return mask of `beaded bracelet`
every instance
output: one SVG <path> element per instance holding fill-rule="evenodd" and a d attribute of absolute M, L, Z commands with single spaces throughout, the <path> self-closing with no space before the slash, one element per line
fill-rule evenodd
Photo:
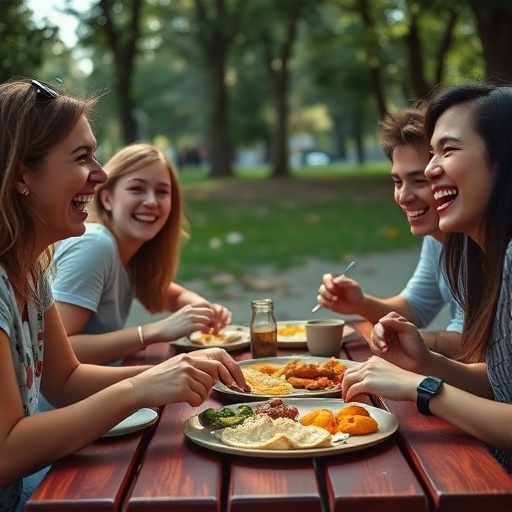
<path fill-rule="evenodd" d="M 143 332 L 142 327 L 141 325 L 137 325 L 139 326 L 137 327 L 139 340 L 143 351 L 144 349 L 145 351 L 146 346 L 144 342 L 144 336 Z"/>

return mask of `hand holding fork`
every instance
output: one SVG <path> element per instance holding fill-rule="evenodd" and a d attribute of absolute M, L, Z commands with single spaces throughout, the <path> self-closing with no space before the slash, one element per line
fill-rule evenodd
<path fill-rule="evenodd" d="M 351 261 L 346 267 L 342 274 L 340 276 L 336 276 L 339 277 L 343 276 L 345 275 L 356 265 L 354 261 Z M 321 305 L 322 304 L 318 304 L 312 308 L 312 313 L 314 313 L 320 309 Z"/>

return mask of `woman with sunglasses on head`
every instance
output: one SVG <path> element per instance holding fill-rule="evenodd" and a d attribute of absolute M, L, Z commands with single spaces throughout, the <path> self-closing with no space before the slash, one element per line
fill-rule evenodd
<path fill-rule="evenodd" d="M 142 407 L 156 407 L 169 403 L 185 401 L 195 407 L 204 402 L 217 378 L 244 386 L 243 376 L 234 361 L 225 351 L 214 349 L 174 357 L 156 366 L 116 367 L 80 364 L 73 352 L 54 303 L 47 273 L 51 260 L 50 245 L 64 238 L 83 234 L 86 217 L 85 205 L 93 198 L 96 186 L 105 182 L 107 177 L 95 158 L 96 142 L 88 120 L 95 102 L 59 94 L 36 80 L 12 80 L 0 86 L 0 245 L 0 405 L 0 508 L 1 512 L 21 510 L 31 488 L 24 489 L 24 479 L 58 458 L 71 454 L 95 440 L 119 422 Z M 40 391 L 59 409 L 36 415 Z"/>
<path fill-rule="evenodd" d="M 423 343 L 416 328 L 398 313 L 388 313 L 375 326 L 369 343 L 374 356 L 356 368 L 347 370 L 343 384 L 343 399 L 350 400 L 360 393 L 373 393 L 390 399 L 416 401 L 420 412 L 438 416 L 492 446 L 496 459 L 512 473 L 512 304 L 512 147 L 512 87 L 496 86 L 489 84 L 466 84 L 452 87 L 437 94 L 429 103 L 426 120 L 426 130 L 431 142 L 433 153 L 425 172 L 437 201 L 441 230 L 448 233 L 444 255 L 449 283 L 455 296 L 463 307 L 465 316 L 461 353 L 457 362 L 429 351 Z"/>
<path fill-rule="evenodd" d="M 201 296 L 173 282 L 177 268 L 180 249 L 180 238 L 187 233 L 182 210 L 182 197 L 176 171 L 161 150 L 148 143 L 136 143 L 120 149 L 104 166 L 109 181 L 98 187 L 91 215 L 93 222 L 86 223 L 86 233 L 82 236 L 65 240 L 58 245 L 54 256 L 55 276 L 52 286 L 57 307 L 76 354 L 81 362 L 100 364 L 110 363 L 145 348 L 149 344 L 174 340 L 198 330 L 217 332 L 231 320 L 231 313 L 223 306 L 209 302 Z M 163 319 L 135 327 L 124 327 L 135 297 L 151 313 L 174 312 Z"/>

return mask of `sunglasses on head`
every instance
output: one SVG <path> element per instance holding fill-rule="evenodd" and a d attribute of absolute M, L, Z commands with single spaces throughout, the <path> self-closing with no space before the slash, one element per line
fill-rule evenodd
<path fill-rule="evenodd" d="M 43 83 L 37 80 L 32 79 L 30 82 L 35 88 L 36 94 L 36 101 L 45 101 L 53 99 L 59 96 L 59 93 L 46 84 Z"/>

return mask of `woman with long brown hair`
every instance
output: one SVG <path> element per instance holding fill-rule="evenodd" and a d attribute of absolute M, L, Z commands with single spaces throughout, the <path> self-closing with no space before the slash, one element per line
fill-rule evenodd
<path fill-rule="evenodd" d="M 52 297 L 48 271 L 51 261 L 50 246 L 59 240 L 82 235 L 87 214 L 85 205 L 93 199 L 95 188 L 106 181 L 106 175 L 95 158 L 96 140 L 88 120 L 95 101 L 78 99 L 35 80 L 19 79 L 0 84 L 0 287 L 0 512 L 20 511 L 29 493 L 28 477 L 57 459 L 75 452 L 98 438 L 122 420 L 143 407 L 157 407 L 170 403 L 185 401 L 195 407 L 206 400 L 216 379 L 245 385 L 243 377 L 234 360 L 224 350 L 212 349 L 176 356 L 156 366 L 111 367 L 80 363 L 73 352 Z M 37 415 L 40 392 L 58 409 Z"/>
<path fill-rule="evenodd" d="M 93 222 L 87 222 L 84 236 L 66 240 L 58 245 L 54 256 L 55 276 L 52 286 L 58 309 L 77 356 L 83 362 L 103 364 L 112 362 L 142 349 L 149 344 L 174 340 L 198 330 L 217 332 L 231 320 L 231 313 L 222 305 L 211 303 L 201 296 L 174 281 L 178 265 L 181 238 L 188 235 L 187 225 L 183 214 L 182 196 L 176 170 L 161 150 L 148 143 L 136 143 L 120 149 L 104 166 L 109 180 L 98 188 L 91 217 Z M 172 313 L 162 319 L 134 327 L 126 327 L 125 323 L 135 298 L 151 313 Z"/>

